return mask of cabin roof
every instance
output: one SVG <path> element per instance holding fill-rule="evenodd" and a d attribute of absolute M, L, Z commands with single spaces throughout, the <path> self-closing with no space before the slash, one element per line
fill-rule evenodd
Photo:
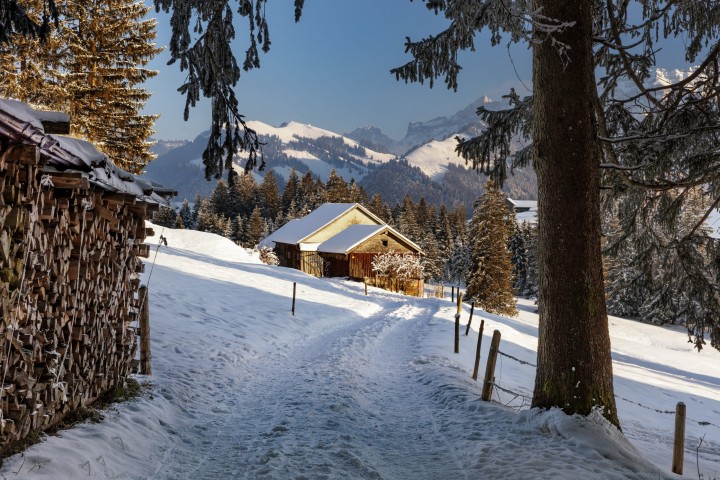
<path fill-rule="evenodd" d="M 317 246 L 317 251 L 323 253 L 347 254 L 361 244 L 384 231 L 388 232 L 408 245 L 418 253 L 423 253 L 420 247 L 388 225 L 361 225 L 358 224 L 350 226 L 336 235 Z"/>
<path fill-rule="evenodd" d="M 292 220 L 266 238 L 261 244 L 265 246 L 272 247 L 274 243 L 295 244 L 299 244 L 312 235 L 328 225 L 341 216 L 353 209 L 359 209 L 379 224 L 383 224 L 382 220 L 361 205 L 356 203 L 325 203 L 314 210 L 307 215 L 299 219 Z"/>

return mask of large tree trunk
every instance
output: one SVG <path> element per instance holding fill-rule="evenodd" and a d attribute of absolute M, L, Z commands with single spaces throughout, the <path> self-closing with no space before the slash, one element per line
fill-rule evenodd
<path fill-rule="evenodd" d="M 591 100 L 595 90 L 592 53 L 592 0 L 557 1 L 553 0 L 535 0 L 545 17 L 576 24 L 561 34 L 555 34 L 555 39 L 568 45 L 567 57 L 563 57 L 550 38 L 533 46 L 534 115 L 533 136 L 539 187 L 540 327 L 538 351 L 538 366 L 532 406 L 544 408 L 559 407 L 569 414 L 589 414 L 594 406 L 604 407 L 604 416 L 618 425 L 613 388 L 611 352 L 604 292 L 600 247 L 599 168 L 599 152 L 595 137 L 596 127 Z"/>

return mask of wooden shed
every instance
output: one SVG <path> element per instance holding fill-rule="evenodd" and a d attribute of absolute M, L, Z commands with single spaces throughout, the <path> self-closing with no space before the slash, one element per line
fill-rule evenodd
<path fill-rule="evenodd" d="M 409 253 L 422 255 L 423 253 L 419 246 L 391 227 L 386 224 L 382 225 L 352 225 L 336 235 L 317 246 L 317 254 L 323 258 L 327 265 L 328 276 L 347 276 L 351 278 L 360 280 L 366 277 L 373 277 L 372 262 L 376 255 L 392 251 L 398 253 Z"/>
<path fill-rule="evenodd" d="M 282 266 L 298 269 L 302 271 L 319 277 L 328 275 L 330 267 L 318 252 L 318 246 L 350 227 L 363 225 L 376 227 L 385 225 L 383 221 L 363 206 L 356 203 L 327 203 L 322 205 L 303 218 L 292 220 L 265 239 L 260 244 L 274 249 Z"/>

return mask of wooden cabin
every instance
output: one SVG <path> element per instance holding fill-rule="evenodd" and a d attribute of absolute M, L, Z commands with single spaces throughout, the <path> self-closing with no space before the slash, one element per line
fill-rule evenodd
<path fill-rule="evenodd" d="M 372 262 L 376 255 L 392 251 L 396 253 L 408 253 L 422 255 L 422 250 L 417 245 L 388 225 L 351 225 L 346 229 L 321 244 L 317 248 L 318 255 L 325 261 L 328 276 L 345 276 L 358 280 L 375 276 L 372 267 Z"/>
<path fill-rule="evenodd" d="M 282 266 L 298 269 L 304 272 L 318 277 L 327 276 L 326 263 L 317 251 L 318 246 L 353 225 L 360 225 L 379 226 L 384 225 L 383 221 L 363 206 L 356 203 L 325 203 L 301 219 L 292 220 L 264 240 L 261 244 L 274 249 Z"/>

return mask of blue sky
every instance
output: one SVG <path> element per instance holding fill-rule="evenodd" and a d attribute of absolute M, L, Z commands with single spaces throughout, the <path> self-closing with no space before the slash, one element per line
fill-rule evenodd
<path fill-rule="evenodd" d="M 440 32 L 448 24 L 445 19 L 425 9 L 423 2 L 404 0 L 311 0 L 306 2 L 302 20 L 294 23 L 292 0 L 268 1 L 268 14 L 272 44 L 270 52 L 261 57 L 261 69 L 243 73 L 236 89 L 242 112 L 249 119 L 262 121 L 274 125 L 293 120 L 344 133 L 364 125 L 378 126 L 389 136 L 396 138 L 404 136 L 409 122 L 428 120 L 438 116 L 451 115 L 484 95 L 497 99 L 514 85 L 522 95 L 529 93 L 518 81 L 505 44 L 492 48 L 486 36 L 477 38 L 478 51 L 461 56 L 462 67 L 458 92 L 449 91 L 441 81 L 432 87 L 395 81 L 389 70 L 410 60 L 404 52 L 405 36 L 415 39 Z M 162 116 L 156 123 L 157 139 L 191 139 L 209 127 L 209 107 L 207 101 L 191 111 L 189 122 L 182 121 L 184 99 L 176 90 L 185 76 L 176 65 L 167 66 L 168 55 L 165 51 L 152 62 L 151 67 L 161 72 L 145 86 L 154 95 L 145 108 L 147 113 L 158 113 Z M 510 51 L 521 78 L 530 86 L 530 53 L 524 45 L 513 45 Z M 169 39 L 169 17 L 161 13 L 158 17 L 158 44 L 166 45 Z M 236 54 L 243 54 L 248 29 L 237 20 Z"/>
<path fill-rule="evenodd" d="M 261 69 L 243 73 L 236 90 L 242 112 L 249 119 L 276 125 L 293 120 L 344 133 L 365 125 L 380 127 L 388 136 L 398 139 L 404 137 L 409 122 L 430 120 L 435 117 L 451 115 L 484 95 L 497 100 L 514 86 L 522 96 L 530 93 L 524 85 L 531 86 L 531 53 L 525 45 L 512 45 L 508 51 L 507 40 L 492 48 L 487 34 L 478 35 L 475 52 L 466 52 L 459 58 L 463 67 L 457 92 L 447 91 L 442 80 L 433 87 L 396 81 L 389 71 L 411 59 L 403 52 L 406 35 L 415 40 L 442 31 L 448 24 L 446 19 L 427 10 L 421 0 L 307 0 L 301 22 L 294 23 L 293 0 L 274 0 L 267 3 L 272 45 L 269 53 L 261 56 Z M 150 65 L 161 73 L 145 85 L 153 94 L 144 111 L 162 115 L 156 123 L 157 139 L 191 139 L 209 128 L 209 106 L 207 100 L 191 111 L 189 122 L 183 121 L 184 98 L 176 91 L 184 77 L 176 65 L 166 65 L 170 55 L 163 51 Z M 658 55 L 658 66 L 666 68 L 687 67 L 681 49 L 688 39 L 681 38 L 664 44 Z M 247 42 L 247 29 L 243 19 L 237 18 L 235 50 L 241 64 Z M 158 44 L 166 45 L 170 38 L 169 15 L 154 13 L 154 7 L 150 15 L 158 18 Z"/>

